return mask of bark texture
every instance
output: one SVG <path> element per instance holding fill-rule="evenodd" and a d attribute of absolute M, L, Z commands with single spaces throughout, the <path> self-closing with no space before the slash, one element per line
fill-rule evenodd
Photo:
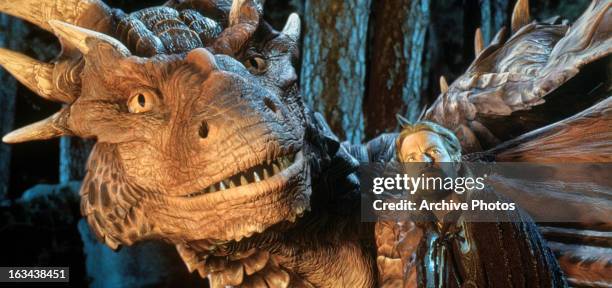
<path fill-rule="evenodd" d="M 421 97 L 426 79 L 426 72 L 423 68 L 426 60 L 426 38 L 430 17 L 430 0 L 401 0 L 399 1 L 374 1 L 373 6 L 371 32 L 371 57 L 369 69 L 368 89 L 364 103 L 364 111 L 366 119 L 366 136 L 372 137 L 381 133 L 391 131 L 396 128 L 395 114 L 399 113 L 412 120 L 416 120 L 421 110 Z"/>
<path fill-rule="evenodd" d="M 371 0 L 348 0 L 338 1 L 316 0 L 306 0 L 304 18 L 305 26 L 302 57 L 301 84 L 302 94 L 307 103 L 316 110 L 323 113 L 333 130 L 342 138 L 355 143 L 360 142 L 363 138 L 364 123 L 362 106 L 365 87 L 366 65 L 366 43 L 369 13 Z"/>
<path fill-rule="evenodd" d="M 503 26 L 507 25 L 508 21 L 509 21 L 508 16 L 511 12 L 512 6 L 509 4 L 513 1 L 504 0 L 484 0 L 480 2 L 481 24 L 481 28 L 485 45 L 488 44 L 495 35 Z"/>

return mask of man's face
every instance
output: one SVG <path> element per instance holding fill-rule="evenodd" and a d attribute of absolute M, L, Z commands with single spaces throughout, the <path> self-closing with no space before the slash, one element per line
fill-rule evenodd
<path fill-rule="evenodd" d="M 403 142 L 401 143 L 400 152 L 402 162 L 409 163 L 429 163 L 433 164 L 447 162 L 453 162 L 453 158 L 446 148 L 445 141 L 442 137 L 435 133 L 428 131 L 419 131 L 404 138 Z"/>
<path fill-rule="evenodd" d="M 412 167 L 414 165 L 406 165 L 405 169 L 417 172 L 415 176 L 419 176 L 422 174 L 427 177 L 456 177 L 457 173 L 457 166 L 453 164 L 456 155 L 452 155 L 448 150 L 444 138 L 434 132 L 426 131 L 419 131 L 404 138 L 399 148 L 399 160 L 404 163 L 415 163 L 424 164 L 423 166 L 419 165 Z M 429 200 L 439 200 L 449 195 L 450 191 L 432 190 L 430 191 L 420 191 L 417 193 Z"/>

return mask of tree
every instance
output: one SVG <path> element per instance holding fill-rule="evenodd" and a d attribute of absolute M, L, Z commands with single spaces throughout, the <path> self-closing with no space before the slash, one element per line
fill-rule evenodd
<path fill-rule="evenodd" d="M 374 1 L 370 29 L 371 39 L 370 44 L 371 54 L 368 70 L 369 74 L 368 89 L 365 100 L 364 111 L 366 119 L 366 136 L 373 137 L 383 132 L 388 132 L 396 128 L 395 114 L 399 113 L 411 120 L 416 120 L 421 110 L 422 103 L 421 99 L 427 80 L 427 72 L 424 68 L 426 59 L 426 36 L 430 22 L 430 0 L 400 0 L 398 1 Z"/>
<path fill-rule="evenodd" d="M 317 0 L 306 0 L 304 8 L 304 20 L 305 24 L 303 45 L 301 77 L 301 84 L 302 94 L 306 102 L 317 111 L 322 112 L 333 130 L 342 138 L 352 142 L 357 143 L 363 140 L 364 123 L 362 106 L 365 89 L 366 63 L 366 40 L 371 0 L 345 0 L 339 1 Z"/>

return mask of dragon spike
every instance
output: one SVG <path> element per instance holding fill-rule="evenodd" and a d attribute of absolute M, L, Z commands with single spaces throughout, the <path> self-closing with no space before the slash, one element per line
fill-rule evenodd
<path fill-rule="evenodd" d="M 110 29 L 111 13 L 111 9 L 100 0 L 21 0 L 17 1 L 13 0 L 0 0 L 0 11 L 25 20 L 34 24 L 50 32 L 52 27 L 47 23 L 51 20 L 58 20 L 103 32 L 108 32 Z"/>
<path fill-rule="evenodd" d="M 399 114 L 396 114 L 396 118 L 401 128 L 405 128 L 411 126 L 412 124 L 409 120 Z"/>
<path fill-rule="evenodd" d="M 66 114 L 66 110 L 63 109 L 47 118 L 11 132 L 3 137 L 2 141 L 9 144 L 19 143 L 37 140 L 44 140 L 66 135 L 71 135 L 65 127 L 65 124 L 60 124 L 65 122 Z"/>
<path fill-rule="evenodd" d="M 87 55 L 98 43 L 105 43 L 111 45 L 117 52 L 126 57 L 131 55 L 128 48 L 124 46 L 121 42 L 110 36 L 91 30 L 83 28 L 64 22 L 55 20 L 51 20 L 49 23 L 57 37 L 59 38 L 64 48 L 68 45 L 68 47 L 74 47 L 80 51 L 83 55 Z"/>
<path fill-rule="evenodd" d="M 71 102 L 72 99 L 66 99 L 62 93 L 54 93 L 55 91 L 53 84 L 53 74 L 55 65 L 38 61 L 20 53 L 2 48 L 0 48 L 0 64 L 19 81 L 37 94 L 46 99 L 53 101 L 67 103 Z"/>
<path fill-rule="evenodd" d="M 476 30 L 474 38 L 474 46 L 475 56 L 477 57 L 484 48 L 484 42 L 482 32 L 480 27 L 476 29 Z"/>
<path fill-rule="evenodd" d="M 446 78 L 443 76 L 441 76 L 439 80 L 440 90 L 442 94 L 446 94 L 444 93 L 448 92 L 449 87 Z"/>
<path fill-rule="evenodd" d="M 229 17 L 228 21 L 229 27 L 240 24 L 245 22 L 256 20 L 257 22 L 259 17 L 263 10 L 263 1 L 251 0 L 232 0 L 232 4 L 229 13 Z"/>
<path fill-rule="evenodd" d="M 515 5 L 513 11 L 511 21 L 511 30 L 513 34 L 517 32 L 520 28 L 526 25 L 530 22 L 529 1 L 527 0 L 518 0 Z"/>
<path fill-rule="evenodd" d="M 503 44 L 506 40 L 506 38 L 507 28 L 504 26 L 499 30 L 491 41 L 489 45 L 490 46 L 495 46 Z"/>
<path fill-rule="evenodd" d="M 301 31 L 301 23 L 299 15 L 295 13 L 292 13 L 289 17 L 283 29 L 282 30 L 282 34 L 284 34 L 296 41 L 299 39 Z"/>
<path fill-rule="evenodd" d="M 255 0 L 233 0 L 229 14 L 228 26 L 213 43 L 209 49 L 216 54 L 224 54 L 232 56 L 238 53 L 250 39 L 259 25 L 259 19 L 262 11 L 260 6 L 258 6 Z"/>
<path fill-rule="evenodd" d="M 241 8 L 245 3 L 245 2 L 250 0 L 233 0 L 232 3 L 229 14 L 229 23 L 228 21 L 229 26 L 233 26 L 239 23 L 241 13 L 240 12 Z"/>

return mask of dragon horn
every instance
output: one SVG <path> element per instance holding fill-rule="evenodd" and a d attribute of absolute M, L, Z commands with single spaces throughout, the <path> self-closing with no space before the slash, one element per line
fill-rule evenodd
<path fill-rule="evenodd" d="M 520 28 L 526 25 L 530 22 L 529 1 L 527 0 L 518 0 L 515 5 L 513 11 L 511 21 L 511 30 L 513 34 L 517 32 Z"/>
<path fill-rule="evenodd" d="M 111 20 L 111 9 L 100 0 L 22 0 L 18 1 L 12 0 L 0 0 L 0 11 L 25 20 L 34 24 L 48 31 L 52 31 L 48 21 L 53 20 L 59 20 L 102 32 L 109 32 Z"/>
<path fill-rule="evenodd" d="M 254 21 L 255 29 L 259 22 L 259 18 L 260 14 L 262 14 L 263 1 L 259 1 L 262 5 L 258 5 L 256 0 L 233 0 L 229 13 L 228 24 L 230 27 L 247 23 Z"/>
<path fill-rule="evenodd" d="M 299 39 L 301 31 L 301 23 L 299 15 L 295 13 L 292 13 L 289 17 L 283 29 L 282 28 L 282 33 L 286 35 L 290 38 L 296 41 Z"/>
<path fill-rule="evenodd" d="M 56 65 L 38 61 L 20 53 L 2 48 L 0 48 L 0 64 L 19 81 L 37 94 L 46 99 L 57 102 L 68 103 L 72 102 L 73 99 L 68 98 L 64 93 L 56 93 L 53 83 L 53 74 L 55 66 Z"/>
<path fill-rule="evenodd" d="M 131 54 L 128 48 L 124 46 L 121 42 L 110 36 L 91 30 L 72 25 L 61 21 L 51 20 L 49 22 L 54 32 L 61 42 L 63 47 L 67 46 L 76 48 L 84 55 L 88 55 L 98 45 L 96 44 L 105 43 L 110 45 L 118 52 L 123 56 L 130 56 Z"/>
<path fill-rule="evenodd" d="M 249 40 L 259 25 L 259 20 L 261 12 L 254 0 L 233 0 L 229 14 L 228 26 L 213 43 L 209 49 L 215 53 L 225 54 L 231 56 L 237 54 Z"/>
<path fill-rule="evenodd" d="M 77 93 L 64 86 L 71 86 L 75 80 L 70 77 L 74 69 L 79 69 L 78 63 L 62 62 L 57 62 L 61 65 L 47 63 L 36 60 L 20 53 L 2 48 L 0 48 L 0 64 L 19 81 L 31 90 L 43 98 L 52 101 L 64 103 L 72 103 L 76 97 Z M 55 83 L 54 75 L 58 75 L 60 83 Z"/>
<path fill-rule="evenodd" d="M 6 143 L 11 144 L 37 140 L 44 140 L 71 134 L 66 127 L 67 110 L 65 108 L 47 118 L 11 132 L 3 137 L 2 141 Z"/>
<path fill-rule="evenodd" d="M 482 32 L 480 28 L 480 27 L 476 29 L 476 30 L 474 38 L 474 44 L 475 56 L 477 57 L 484 48 L 484 44 Z"/>
<path fill-rule="evenodd" d="M 439 80 L 440 88 L 442 94 L 446 93 L 448 91 L 449 87 L 447 82 L 444 76 L 441 76 Z"/>
<path fill-rule="evenodd" d="M 71 47 L 63 45 L 63 56 L 68 55 L 68 57 L 59 57 L 55 64 L 51 64 L 37 61 L 19 53 L 4 49 L 0 50 L 0 64 L 27 87 L 42 97 L 48 100 L 65 103 L 70 103 L 77 98 L 80 86 L 80 71 L 81 67 L 80 55 L 72 54 Z M 104 32 L 110 31 L 111 15 L 110 8 L 99 0 L 0 0 L 0 11 L 28 21 L 48 31 L 53 29 L 52 22 L 60 22 L 54 19 L 59 19 L 66 22 Z"/>

